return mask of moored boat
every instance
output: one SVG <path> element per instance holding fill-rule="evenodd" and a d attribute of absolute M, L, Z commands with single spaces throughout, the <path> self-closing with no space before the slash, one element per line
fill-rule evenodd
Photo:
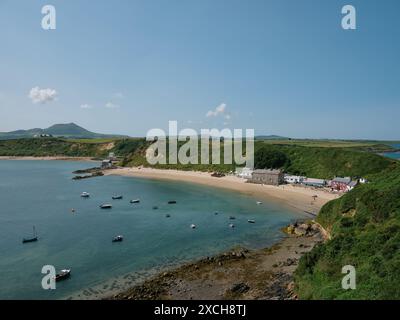
<path fill-rule="evenodd" d="M 87 192 L 82 192 L 81 195 L 81 197 L 86 198 L 90 197 L 90 194 Z"/>
<path fill-rule="evenodd" d="M 59 272 L 61 273 L 56 274 L 55 279 L 57 281 L 65 280 L 65 279 L 69 278 L 71 274 L 71 270 L 69 269 L 64 269 Z"/>
<path fill-rule="evenodd" d="M 190 226 L 193 230 L 194 228 L 195 230 L 196 226 L 195 224 L 191 224 Z"/>
<path fill-rule="evenodd" d="M 253 223 L 254 225 L 255 221 L 256 220 L 253 220 L 249 219 L 248 222 L 249 223 Z"/>
<path fill-rule="evenodd" d="M 140 203 L 140 199 L 133 199 L 135 200 L 131 200 L 130 203 Z"/>
<path fill-rule="evenodd" d="M 33 236 L 29 238 L 23 238 L 22 243 L 27 243 L 34 242 L 38 241 L 38 237 L 36 231 L 35 226 L 33 226 Z"/>
<path fill-rule="evenodd" d="M 114 237 L 112 241 L 113 242 L 122 242 L 123 240 L 123 236 L 121 235 L 117 235 L 119 236 Z"/>
<path fill-rule="evenodd" d="M 119 200 L 123 199 L 123 196 L 121 195 L 116 195 L 111 197 L 113 198 L 111 199 L 115 200 Z"/>
<path fill-rule="evenodd" d="M 175 204 L 178 202 L 175 200 L 172 200 L 168 201 L 168 204 Z"/>
<path fill-rule="evenodd" d="M 110 204 L 104 204 L 100 205 L 100 208 L 103 209 L 111 209 L 112 207 L 112 205 Z"/>

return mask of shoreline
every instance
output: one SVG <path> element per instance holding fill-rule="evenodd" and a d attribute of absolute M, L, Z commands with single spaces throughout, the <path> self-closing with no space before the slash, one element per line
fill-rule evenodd
<path fill-rule="evenodd" d="M 173 268 L 161 271 L 116 294 L 112 293 L 99 299 L 128 300 L 187 300 L 262 299 L 280 300 L 284 299 L 299 299 L 294 291 L 294 273 L 301 257 L 329 237 L 319 224 L 314 222 L 304 234 L 287 234 L 283 239 L 272 245 L 261 249 L 251 250 L 241 247 L 231 249 L 223 253 L 213 256 L 194 260 Z M 272 186 L 249 184 L 243 179 L 232 176 L 218 178 L 210 177 L 211 173 L 143 168 L 120 168 L 105 171 L 105 175 L 116 175 L 161 180 L 182 181 L 223 188 L 244 193 L 256 198 L 276 201 L 306 213 L 312 208 L 316 214 L 325 203 L 341 196 L 326 191 L 309 188 L 288 185 L 282 186 Z M 310 200 L 314 194 L 318 196 L 314 202 Z"/>
<path fill-rule="evenodd" d="M 0 161 L 3 160 L 16 160 L 21 161 L 25 160 L 46 161 L 52 161 L 56 160 L 61 161 L 82 161 L 99 162 L 98 160 L 94 160 L 93 157 L 79 157 L 59 156 L 37 156 L 39 157 L 31 156 L 0 156 Z"/>
<path fill-rule="evenodd" d="M 273 245 L 260 249 L 252 250 L 242 247 L 235 247 L 220 254 L 198 259 L 158 273 L 149 277 L 125 290 L 98 298 L 108 300 L 238 300 L 297 300 L 298 298 L 294 290 L 294 273 L 302 256 L 313 249 L 315 245 L 324 242 L 323 232 L 319 232 L 302 236 L 288 235 Z"/>
<path fill-rule="evenodd" d="M 325 203 L 340 197 L 340 195 L 323 190 L 301 186 L 287 185 L 276 186 L 246 183 L 246 180 L 235 176 L 227 176 L 219 178 L 211 177 L 210 173 L 204 172 L 171 170 L 147 168 L 139 168 L 132 167 L 128 168 L 122 168 L 105 170 L 104 175 L 113 175 L 160 180 L 180 181 L 198 184 L 213 187 L 222 188 L 233 191 L 237 191 L 259 200 L 273 201 L 285 206 L 288 206 L 296 210 L 315 217 Z M 317 194 L 316 200 L 312 197 Z"/>

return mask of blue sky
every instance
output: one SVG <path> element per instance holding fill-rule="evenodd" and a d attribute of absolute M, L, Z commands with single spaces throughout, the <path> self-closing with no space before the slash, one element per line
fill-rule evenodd
<path fill-rule="evenodd" d="M 400 62 L 400 18 L 400 2 L 396 0 L 349 0 L 345 1 L 333 0 L 168 0 L 116 1 L 0 0 L 0 131 L 50 126 L 55 123 L 74 122 L 92 131 L 144 136 L 150 128 L 167 128 L 168 120 L 177 120 L 179 128 L 254 128 L 257 134 L 275 134 L 300 138 L 337 138 L 400 139 Z M 57 15 L 57 30 L 44 31 L 41 27 L 41 7 L 47 4 L 55 5 Z M 341 25 L 341 7 L 346 4 L 353 4 L 357 11 L 357 30 L 342 30 Z M 56 90 L 56 100 L 35 104 L 29 97 L 31 88 Z"/>

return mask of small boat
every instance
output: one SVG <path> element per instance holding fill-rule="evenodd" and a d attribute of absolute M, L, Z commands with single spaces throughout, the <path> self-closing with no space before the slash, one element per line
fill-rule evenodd
<path fill-rule="evenodd" d="M 121 235 L 117 235 L 119 236 L 114 237 L 112 241 L 113 242 L 122 242 L 123 240 L 123 236 Z"/>
<path fill-rule="evenodd" d="M 235 220 L 236 218 L 234 216 L 230 216 L 229 219 L 231 220 Z"/>
<path fill-rule="evenodd" d="M 153 206 L 152 208 L 153 210 L 157 210 L 158 208 L 158 206 Z"/>
<path fill-rule="evenodd" d="M 133 199 L 135 200 L 131 200 L 130 203 L 140 203 L 140 199 Z"/>
<path fill-rule="evenodd" d="M 103 209 L 111 209 L 112 207 L 112 205 L 110 204 L 104 204 L 100 205 L 100 208 Z"/>
<path fill-rule="evenodd" d="M 69 269 L 64 269 L 59 272 L 61 273 L 56 274 L 55 278 L 56 282 L 59 281 L 64 280 L 70 277 L 71 273 L 71 270 Z"/>
<path fill-rule="evenodd" d="M 166 214 L 166 218 L 170 218 L 171 217 L 170 214 Z"/>
<path fill-rule="evenodd" d="M 255 222 L 255 220 L 250 220 L 249 218 L 248 223 L 250 223 L 254 224 Z"/>
<path fill-rule="evenodd" d="M 261 201 L 257 201 L 257 205 L 261 205 L 263 203 Z"/>
<path fill-rule="evenodd" d="M 90 194 L 87 192 L 82 192 L 81 195 L 81 197 L 86 198 L 90 197 Z"/>
<path fill-rule="evenodd" d="M 214 212 L 214 215 L 218 215 L 219 213 L 218 212 Z"/>
<path fill-rule="evenodd" d="M 229 224 L 230 229 L 231 228 L 234 228 L 236 226 L 233 224 Z"/>
<path fill-rule="evenodd" d="M 34 242 L 38 241 L 38 237 L 35 229 L 35 226 L 33 226 L 33 236 L 29 238 L 23 238 L 22 243 L 27 243 Z"/>
<path fill-rule="evenodd" d="M 194 228 L 195 230 L 196 226 L 195 224 L 191 224 L 190 226 L 193 230 Z"/>
<path fill-rule="evenodd" d="M 168 204 L 175 204 L 178 202 L 174 200 L 170 200 L 169 202 L 168 200 Z"/>
<path fill-rule="evenodd" d="M 111 199 L 115 200 L 119 200 L 123 199 L 123 196 L 121 195 L 116 195 L 111 197 L 113 198 Z"/>

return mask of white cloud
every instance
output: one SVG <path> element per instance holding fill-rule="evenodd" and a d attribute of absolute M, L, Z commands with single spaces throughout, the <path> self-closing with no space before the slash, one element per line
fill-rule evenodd
<path fill-rule="evenodd" d="M 111 109 L 115 109 L 120 107 L 120 106 L 111 102 L 107 102 L 109 103 L 106 103 L 105 107 Z"/>
<path fill-rule="evenodd" d="M 206 117 L 215 117 L 221 114 L 224 114 L 227 105 L 224 103 L 223 103 L 216 107 L 217 108 L 213 111 L 214 110 L 209 110 L 206 115 Z"/>
<path fill-rule="evenodd" d="M 53 89 L 48 88 L 44 89 L 40 89 L 39 87 L 35 87 L 30 90 L 29 94 L 29 98 L 31 99 L 33 103 L 41 103 L 43 104 L 56 100 L 57 96 L 57 91 Z"/>
<path fill-rule="evenodd" d="M 114 97 L 118 99 L 122 99 L 125 98 L 124 94 L 120 92 L 118 92 L 114 94 Z"/>
<path fill-rule="evenodd" d="M 80 107 L 80 108 L 85 109 L 91 109 L 94 107 L 92 105 L 86 104 L 82 104 Z"/>

